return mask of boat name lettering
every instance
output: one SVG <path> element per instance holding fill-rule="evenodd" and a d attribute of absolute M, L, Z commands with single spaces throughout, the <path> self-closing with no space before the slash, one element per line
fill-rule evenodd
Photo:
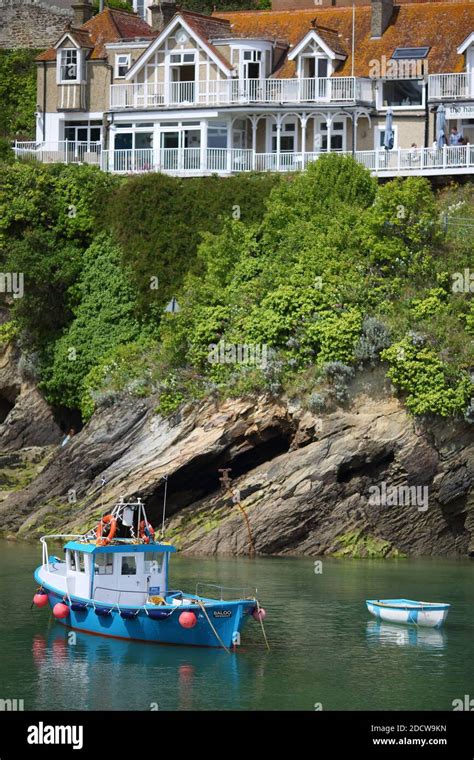
<path fill-rule="evenodd" d="M 213 612 L 213 616 L 216 618 L 227 618 L 231 617 L 233 611 L 229 610 L 217 610 Z"/>

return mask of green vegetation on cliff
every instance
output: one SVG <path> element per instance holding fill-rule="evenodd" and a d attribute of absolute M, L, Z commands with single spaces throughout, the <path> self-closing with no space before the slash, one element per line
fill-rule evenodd
<path fill-rule="evenodd" d="M 81 408 L 86 419 L 100 401 L 125 393 L 136 396 L 158 393 L 158 411 L 168 414 L 187 401 L 210 395 L 232 396 L 262 392 L 284 393 L 299 398 L 314 411 L 348 400 L 351 381 L 359 367 L 384 362 L 387 374 L 414 415 L 471 416 L 474 314 L 469 267 L 472 259 L 474 190 L 471 184 L 435 195 L 426 179 L 412 178 L 378 185 L 368 172 L 349 157 L 323 156 L 305 172 L 294 176 L 258 175 L 183 180 L 157 175 L 129 178 L 110 177 L 91 167 L 48 167 L 22 162 L 4 168 L 0 200 L 2 270 L 25 274 L 25 296 L 10 303 L 18 341 L 37 358 L 37 371 L 47 397 L 52 403 Z M 173 296 L 180 304 L 177 314 L 164 309 Z"/>
<path fill-rule="evenodd" d="M 12 140 L 34 140 L 35 128 L 36 92 L 36 66 L 34 59 L 40 50 L 20 49 L 14 50 L 0 50 L 0 158 L 4 160 L 9 157 L 12 161 L 13 155 L 9 147 Z"/>

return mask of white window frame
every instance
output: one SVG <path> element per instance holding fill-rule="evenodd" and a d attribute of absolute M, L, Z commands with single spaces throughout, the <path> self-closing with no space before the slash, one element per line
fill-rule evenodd
<path fill-rule="evenodd" d="M 124 79 L 130 67 L 131 59 L 131 55 L 123 53 L 117 53 L 115 56 L 115 71 L 114 73 L 115 79 Z M 124 74 L 118 73 L 122 67 L 126 66 L 126 70 Z"/>
<path fill-rule="evenodd" d="M 57 84 L 79 84 L 83 82 L 83 66 L 84 64 L 83 51 L 75 47 L 70 47 L 66 48 L 60 48 L 57 52 Z M 62 72 L 63 66 L 68 65 L 63 63 L 63 56 L 67 58 L 67 54 L 72 52 L 76 53 L 76 64 L 68 64 L 76 66 L 76 77 L 73 79 L 62 79 Z"/>
<path fill-rule="evenodd" d="M 374 150 L 384 150 L 384 147 L 380 143 L 380 137 L 383 132 L 385 132 L 385 124 L 381 124 L 379 125 L 375 125 L 374 132 Z M 394 133 L 394 141 L 393 150 L 398 149 L 398 125 L 392 125 L 392 129 Z"/>
<path fill-rule="evenodd" d="M 317 59 L 323 59 L 327 61 L 327 74 L 326 78 L 332 77 L 333 71 L 333 63 L 331 59 L 322 51 L 320 52 L 314 52 L 302 53 L 298 58 L 298 78 L 302 79 L 305 78 L 304 73 L 304 59 L 309 59 L 311 58 L 315 60 L 315 72 L 317 69 Z M 314 76 L 315 80 L 320 77 Z"/>
<path fill-rule="evenodd" d="M 342 145 L 341 152 L 344 153 L 347 149 L 347 117 L 343 116 L 336 116 L 331 125 L 331 138 L 336 135 L 342 136 Z M 314 118 L 313 143 L 313 151 L 316 153 L 337 152 L 331 150 L 331 145 L 328 146 L 329 150 L 322 150 L 322 139 L 319 147 L 317 144 L 317 139 L 319 135 L 321 138 L 326 134 L 327 137 L 327 128 L 325 133 L 323 131 L 323 125 L 327 125 L 327 123 L 323 116 L 319 120 Z M 334 123 L 342 122 L 343 125 L 342 129 L 335 128 Z"/>
<path fill-rule="evenodd" d="M 426 97 L 426 85 L 423 80 L 416 78 L 411 80 L 379 80 L 379 83 L 377 87 L 377 107 L 376 105 L 378 111 L 385 112 L 390 108 L 394 111 L 419 111 L 425 109 Z M 418 105 L 413 105 L 387 106 L 383 104 L 383 86 L 385 82 L 389 82 L 391 81 L 412 81 L 416 82 L 422 86 L 422 102 Z"/>
<path fill-rule="evenodd" d="M 299 121 L 297 117 L 286 120 L 281 124 L 281 136 L 285 136 L 285 127 L 290 125 L 294 127 L 291 133 L 294 139 L 294 147 L 291 153 L 299 153 Z M 268 119 L 267 122 L 268 127 L 267 130 L 267 152 L 276 155 L 276 149 L 274 152 L 272 147 L 273 137 L 276 137 L 277 133 L 277 123 L 272 119 Z M 286 130 L 287 136 L 291 130 Z M 288 152 L 280 149 L 280 150 L 280 152 Z"/>

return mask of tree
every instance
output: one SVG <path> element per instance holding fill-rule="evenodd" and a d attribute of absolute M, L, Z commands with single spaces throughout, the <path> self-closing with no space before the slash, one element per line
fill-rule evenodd
<path fill-rule="evenodd" d="M 52 347 L 50 364 L 43 371 L 42 386 L 49 401 L 69 407 L 78 407 L 83 394 L 83 383 L 88 371 L 116 346 L 134 341 L 140 336 L 141 326 L 136 317 L 136 295 L 130 284 L 130 278 L 121 267 L 121 251 L 104 233 L 99 235 L 85 253 L 83 270 L 75 289 L 77 306 L 73 309 L 74 319 Z"/>

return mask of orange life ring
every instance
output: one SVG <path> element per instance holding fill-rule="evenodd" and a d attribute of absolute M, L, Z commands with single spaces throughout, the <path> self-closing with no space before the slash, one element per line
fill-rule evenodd
<path fill-rule="evenodd" d="M 113 539 L 116 533 L 117 527 L 117 520 L 112 514 L 108 514 L 101 519 L 96 529 L 96 536 L 97 540 L 96 544 L 99 546 L 104 546 L 110 543 Z M 107 537 L 103 537 L 103 532 L 105 524 L 110 524 L 110 528 Z"/>
<path fill-rule="evenodd" d="M 144 540 L 145 543 L 150 543 L 150 539 L 154 540 L 155 532 L 153 528 L 147 521 L 145 525 L 145 520 L 141 520 L 139 528 L 139 538 Z"/>

